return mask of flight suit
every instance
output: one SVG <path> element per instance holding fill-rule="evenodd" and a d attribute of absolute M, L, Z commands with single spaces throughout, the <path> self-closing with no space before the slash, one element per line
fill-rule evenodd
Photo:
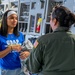
<path fill-rule="evenodd" d="M 34 46 L 33 50 L 30 55 L 26 62 L 28 70 L 32 73 L 37 73 L 39 75 L 75 75 L 75 35 L 71 34 L 71 32 L 67 31 L 69 29 L 65 27 L 58 27 L 56 30 L 51 33 L 44 35 L 38 38 L 34 44 Z"/>

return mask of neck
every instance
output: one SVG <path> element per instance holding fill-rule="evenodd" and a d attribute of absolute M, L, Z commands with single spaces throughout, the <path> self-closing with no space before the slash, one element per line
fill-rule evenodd
<path fill-rule="evenodd" d="M 60 26 L 54 26 L 54 28 L 52 30 L 54 31 Z"/>
<path fill-rule="evenodd" d="M 53 30 L 54 32 L 59 26 L 59 22 L 58 22 L 54 25 Z"/>
<path fill-rule="evenodd" d="M 15 28 L 8 28 L 8 34 L 12 34 L 14 29 Z"/>

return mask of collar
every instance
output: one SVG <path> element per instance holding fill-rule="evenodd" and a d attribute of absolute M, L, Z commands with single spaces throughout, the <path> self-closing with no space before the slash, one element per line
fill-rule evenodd
<path fill-rule="evenodd" d="M 69 30 L 69 28 L 67 27 L 60 27 L 56 28 L 53 32 L 64 32 Z"/>

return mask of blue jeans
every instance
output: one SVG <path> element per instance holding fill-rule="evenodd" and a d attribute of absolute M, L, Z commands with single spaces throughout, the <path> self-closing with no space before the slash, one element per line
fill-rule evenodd
<path fill-rule="evenodd" d="M 0 69 L 0 75 L 26 75 L 23 73 L 21 73 L 21 69 L 19 67 L 18 69 L 12 70 L 10 70 Z"/>

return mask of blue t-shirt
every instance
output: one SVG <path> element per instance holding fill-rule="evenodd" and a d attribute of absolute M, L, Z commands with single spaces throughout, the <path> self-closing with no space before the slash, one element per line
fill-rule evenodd
<path fill-rule="evenodd" d="M 4 69 L 8 69 L 12 70 L 17 68 L 21 68 L 21 64 L 19 56 L 19 52 L 18 52 L 14 50 L 13 50 L 3 58 L 0 58 L 0 67 Z M 24 41 L 24 37 L 22 33 L 20 31 L 20 35 L 21 36 L 17 37 L 13 34 L 8 34 L 8 36 L 6 37 L 0 35 L 0 51 L 2 51 L 6 49 L 9 45 L 20 44 L 21 46 Z"/>

